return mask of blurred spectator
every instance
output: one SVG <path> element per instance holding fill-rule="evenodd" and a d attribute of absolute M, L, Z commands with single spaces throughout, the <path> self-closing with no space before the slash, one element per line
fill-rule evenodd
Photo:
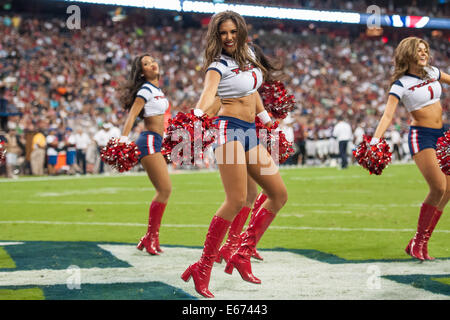
<path fill-rule="evenodd" d="M 89 136 L 86 132 L 84 132 L 82 127 L 78 127 L 76 131 L 75 137 L 76 153 L 77 164 L 83 174 L 87 173 L 86 167 L 87 163 L 86 156 L 87 150 L 91 140 Z"/>
<path fill-rule="evenodd" d="M 31 175 L 32 174 L 31 165 L 31 154 L 33 147 L 33 138 L 35 134 L 35 132 L 34 127 L 32 123 L 29 123 L 27 127 L 26 127 L 22 136 L 24 142 L 25 148 L 25 157 L 24 162 L 22 166 L 22 170 L 23 174 L 27 175 Z"/>
<path fill-rule="evenodd" d="M 293 147 L 295 152 L 291 157 L 286 160 L 286 164 L 295 165 L 302 164 L 300 165 L 305 165 L 307 156 L 306 151 L 306 129 L 304 124 L 298 114 L 294 114 L 294 118 L 295 120 L 292 125 L 293 133 L 293 140 L 294 144 Z"/>
<path fill-rule="evenodd" d="M 361 121 L 358 121 L 357 125 L 356 123 L 356 129 L 354 130 L 353 137 L 353 143 L 356 147 L 357 146 L 363 141 L 363 135 L 365 134 L 364 129 L 365 125 Z"/>
<path fill-rule="evenodd" d="M 6 98 L 4 97 L 5 89 L 3 86 L 0 86 L 0 130 L 7 130 L 7 126 L 8 118 L 7 108 L 8 102 Z"/>
<path fill-rule="evenodd" d="M 93 138 L 97 145 L 97 150 L 100 155 L 100 153 L 101 149 L 106 146 L 111 137 L 110 130 L 112 128 L 112 124 L 108 123 L 104 123 L 99 131 L 95 134 Z M 101 175 L 104 171 L 104 165 L 103 161 L 100 161 L 99 166 L 99 172 Z"/>
<path fill-rule="evenodd" d="M 57 173 L 55 168 L 58 160 L 58 148 L 59 140 L 57 134 L 57 130 L 54 126 L 49 129 L 49 133 L 46 138 L 47 150 L 47 162 L 48 174 L 50 175 L 54 175 Z"/>
<path fill-rule="evenodd" d="M 24 154 L 25 148 L 18 134 L 16 129 L 12 129 L 6 134 L 6 138 L 8 142 L 6 150 L 7 150 L 6 161 L 6 172 L 8 178 L 15 178 L 19 171 L 18 168 L 23 162 L 23 158 L 20 160 L 20 156 Z"/>
<path fill-rule="evenodd" d="M 402 146 L 402 140 L 400 132 L 395 126 L 391 126 L 390 130 L 387 133 L 387 142 L 389 143 L 391 152 L 392 152 L 392 160 L 394 160 L 401 161 L 403 157 Z"/>
<path fill-rule="evenodd" d="M 72 128 L 68 127 L 65 129 L 64 140 L 64 148 L 66 152 L 66 164 L 68 167 L 68 173 L 70 174 L 74 174 L 76 170 L 77 163 L 76 162 L 77 151 L 76 146 L 76 140 L 75 135 L 73 132 Z"/>
<path fill-rule="evenodd" d="M 348 145 L 350 141 L 352 141 L 353 136 L 351 127 L 349 123 L 345 121 L 343 117 L 341 116 L 337 117 L 338 122 L 333 130 L 333 135 L 336 139 L 339 145 L 339 154 L 341 162 L 341 168 L 345 170 L 348 166 Z"/>
<path fill-rule="evenodd" d="M 44 168 L 46 157 L 46 138 L 41 128 L 39 128 L 37 132 L 33 135 L 31 152 L 30 156 L 30 160 L 31 170 L 32 175 L 44 175 Z"/>
<path fill-rule="evenodd" d="M 306 137 L 307 133 L 306 131 L 305 124 L 301 122 L 303 121 L 299 121 L 294 124 L 294 140 L 296 145 L 298 149 L 298 156 L 296 164 L 298 164 L 305 165 L 307 156 L 306 151 Z"/>
<path fill-rule="evenodd" d="M 0 143 L 4 142 L 2 143 L 4 144 L 3 148 L 7 148 L 8 144 L 8 142 L 6 138 L 6 134 L 0 127 Z M 0 176 L 7 176 L 6 166 L 6 162 L 0 162 Z"/>

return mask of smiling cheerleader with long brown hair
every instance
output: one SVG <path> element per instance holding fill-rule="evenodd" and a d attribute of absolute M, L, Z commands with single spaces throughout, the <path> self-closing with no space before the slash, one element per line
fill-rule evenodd
<path fill-rule="evenodd" d="M 444 135 L 442 108 L 440 98 L 442 91 L 441 83 L 450 84 L 450 76 L 437 68 L 429 65 L 430 57 L 429 45 L 425 40 L 415 37 L 409 37 L 402 40 L 395 50 L 395 68 L 390 91 L 385 110 L 370 144 L 377 144 L 391 124 L 397 105 L 401 101 L 412 117 L 412 121 L 408 138 L 410 152 L 418 168 L 429 186 L 429 192 L 421 206 L 416 233 L 405 249 L 406 253 L 420 260 L 432 260 L 428 253 L 428 242 L 441 216 L 444 209 L 450 198 L 450 177 L 441 171 L 436 154 L 436 146 L 438 138 Z"/>
<path fill-rule="evenodd" d="M 267 75 L 268 70 L 247 43 L 248 30 L 245 21 L 238 13 L 227 11 L 215 14 L 211 19 L 206 37 L 205 64 L 206 75 L 203 90 L 194 113 L 200 116 L 215 107 L 216 92 L 220 99 L 221 105 L 217 121 L 219 131 L 216 139 L 215 154 L 226 196 L 222 205 L 215 213 L 209 227 L 201 257 L 197 262 L 189 266 L 182 275 L 182 280 L 187 281 L 192 277 L 194 281 L 196 292 L 208 298 L 215 297 L 208 289 L 211 271 L 219 252 L 219 248 L 231 224 L 247 200 L 247 174 L 263 188 L 268 197 L 261 206 L 243 235 L 241 244 L 228 260 L 224 271 L 231 274 L 234 268 L 239 272 L 243 280 L 258 284 L 262 282 L 252 274 L 250 259 L 258 242 L 277 214 L 287 201 L 287 190 L 276 166 L 266 148 L 259 144 L 256 132 L 255 116 L 259 117 L 264 124 L 270 124 L 272 120 L 264 108 L 258 89 Z M 239 223 L 241 230 L 243 225 Z"/>

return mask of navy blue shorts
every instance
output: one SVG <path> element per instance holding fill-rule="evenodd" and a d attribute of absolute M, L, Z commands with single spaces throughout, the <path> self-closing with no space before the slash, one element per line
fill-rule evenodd
<path fill-rule="evenodd" d="M 159 152 L 161 152 L 162 143 L 163 139 L 162 136 L 157 133 L 150 131 L 143 131 L 141 133 L 136 141 L 136 144 L 141 153 L 139 157 L 139 160 L 148 155 L 153 154 Z"/>
<path fill-rule="evenodd" d="M 218 131 L 215 142 L 213 145 L 214 150 L 219 146 L 231 141 L 239 141 L 244 148 L 245 152 L 246 152 L 255 147 L 259 144 L 259 140 L 256 133 L 256 126 L 254 122 L 250 123 L 233 117 L 223 116 L 219 116 L 214 122 L 218 127 Z"/>
<path fill-rule="evenodd" d="M 436 149 L 436 146 L 438 138 L 444 135 L 444 128 L 437 129 L 424 127 L 415 126 L 411 126 L 409 131 L 408 138 L 408 143 L 411 156 L 413 156 L 419 152 L 427 148 L 431 148 Z"/>
<path fill-rule="evenodd" d="M 51 165 L 55 165 L 57 164 L 57 160 L 58 156 L 56 155 L 49 155 L 48 158 L 48 164 Z"/>
<path fill-rule="evenodd" d="M 76 151 L 73 151 L 71 150 L 66 152 L 66 164 L 69 165 L 73 165 L 75 163 L 76 157 Z"/>

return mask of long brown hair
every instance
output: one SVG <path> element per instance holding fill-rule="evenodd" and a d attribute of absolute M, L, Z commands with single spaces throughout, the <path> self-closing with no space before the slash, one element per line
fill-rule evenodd
<path fill-rule="evenodd" d="M 259 63 L 267 70 L 263 73 L 264 77 L 264 81 L 268 81 L 281 80 L 283 79 L 285 75 L 282 70 L 283 70 L 283 62 L 279 59 L 272 59 L 266 56 L 263 51 L 261 47 L 251 42 L 250 46 L 254 49 L 255 55 Z"/>
<path fill-rule="evenodd" d="M 391 84 L 397 80 L 401 77 L 408 72 L 409 66 L 412 64 L 417 64 L 419 59 L 417 53 L 418 47 L 421 43 L 424 44 L 428 52 L 428 61 L 430 61 L 431 57 L 430 53 L 429 44 L 424 40 L 420 38 L 416 37 L 407 37 L 401 41 L 395 50 L 394 57 L 394 73 L 391 79 Z M 420 67 L 420 77 L 424 79 L 429 77 L 427 72 L 424 67 Z M 427 67 L 429 67 L 428 62 Z"/>
<path fill-rule="evenodd" d="M 131 67 L 131 71 L 127 80 L 120 88 L 121 95 L 120 96 L 120 102 L 123 106 L 125 110 L 130 110 L 134 102 L 135 97 L 138 91 L 147 80 L 143 75 L 142 62 L 142 58 L 146 56 L 151 56 L 150 54 L 146 53 L 135 58 L 132 63 Z"/>
<path fill-rule="evenodd" d="M 237 13 L 229 10 L 214 14 L 209 23 L 206 38 L 206 47 L 204 53 L 204 63 L 203 70 L 205 71 L 212 62 L 217 60 L 222 51 L 222 44 L 219 29 L 221 24 L 227 20 L 232 20 L 237 28 L 237 38 L 236 49 L 233 53 L 232 58 L 234 59 L 241 69 L 246 69 L 245 68 L 249 62 L 255 66 L 261 69 L 264 75 L 267 73 L 267 69 L 256 59 L 253 58 L 250 54 L 247 42 L 248 36 L 248 32 L 247 25 L 243 17 Z"/>

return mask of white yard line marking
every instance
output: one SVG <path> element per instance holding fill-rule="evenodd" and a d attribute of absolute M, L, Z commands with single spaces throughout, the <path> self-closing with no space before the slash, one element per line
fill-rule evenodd
<path fill-rule="evenodd" d="M 10 200 L 2 201 L 5 204 L 33 204 L 56 205 L 136 205 L 149 204 L 152 200 L 144 201 L 123 201 L 119 202 L 113 201 L 55 201 L 51 200 L 45 201 L 41 201 L 35 200 L 37 201 L 30 200 L 26 201 Z"/>
<path fill-rule="evenodd" d="M 27 177 L 20 177 L 16 179 L 12 179 L 0 178 L 0 183 L 9 183 L 32 182 L 52 181 L 59 180 L 78 180 L 82 179 L 85 180 L 102 178 L 112 178 L 135 177 L 147 177 L 147 174 L 144 172 L 121 173 L 117 172 L 111 172 L 113 173 L 103 175 L 97 174 L 90 175 L 58 176 Z M 199 174 L 214 173 L 218 173 L 218 171 L 204 170 L 185 170 L 179 170 L 174 171 L 169 171 L 169 175 L 190 174 Z"/>
<path fill-rule="evenodd" d="M 107 188 L 85 189 L 82 190 L 76 189 L 58 192 L 39 192 L 34 195 L 40 197 L 58 197 L 78 195 L 106 194 L 115 194 L 123 192 L 137 192 L 136 188 L 114 187 Z M 151 187 L 145 188 L 139 188 L 139 192 L 155 191 L 155 189 Z"/>
<path fill-rule="evenodd" d="M 147 224 L 137 223 L 111 222 L 94 222 L 50 221 L 16 220 L 18 221 L 0 221 L 0 224 L 36 224 L 59 225 L 75 225 L 98 226 L 112 226 L 135 227 L 147 227 Z M 329 231 L 342 231 L 349 232 L 354 231 L 359 232 L 363 231 L 382 232 L 414 232 L 416 229 L 394 229 L 372 228 L 356 228 L 334 227 L 331 228 L 327 227 L 309 227 L 305 226 L 301 227 L 289 226 L 274 226 L 270 226 L 271 229 L 278 230 L 306 230 Z M 165 228 L 203 228 L 207 229 L 210 225 L 188 224 L 163 224 L 162 226 Z M 444 233 L 450 233 L 450 230 L 436 230 L 433 232 Z"/>
<path fill-rule="evenodd" d="M 132 172 L 120 173 L 114 171 L 108 174 L 91 174 L 85 175 L 63 176 L 47 176 L 35 177 L 31 176 L 23 177 L 22 176 L 16 179 L 12 179 L 0 178 L 0 183 L 12 183 L 33 182 L 65 180 L 95 179 L 112 178 L 137 177 L 145 177 L 148 175 L 144 172 Z M 288 177 L 292 180 L 302 180 L 306 181 L 315 180 L 329 180 L 338 179 L 361 178 L 368 176 L 365 171 L 363 174 L 343 175 L 339 175 L 320 177 L 314 176 Z M 219 174 L 219 170 L 212 170 L 206 169 L 204 170 L 169 170 L 169 175 L 194 175 L 211 173 L 212 174 Z M 290 168 L 286 167 L 279 167 L 280 174 L 283 175 L 292 174 L 287 171 L 298 170 L 304 171 L 304 170 L 321 168 L 317 166 L 318 167 L 294 167 Z M 406 166 L 404 165 L 414 165 L 414 163 L 409 163 L 405 164 L 389 164 L 393 166 L 398 165 Z M 387 172 L 382 175 L 385 177 L 393 176 Z M 416 181 L 422 181 L 421 179 Z"/>
<path fill-rule="evenodd" d="M 25 201 L 13 200 L 2 201 L 3 204 L 22 204 L 26 203 L 29 204 L 60 205 L 143 205 L 147 205 L 151 203 L 151 200 L 143 201 L 69 201 L 71 200 L 65 201 L 59 201 L 61 200 L 56 201 L 50 200 L 46 201 L 32 200 Z M 172 201 L 169 203 L 176 205 L 196 205 L 205 204 L 200 199 L 199 202 L 194 202 Z M 223 202 L 209 202 L 209 204 L 215 204 L 219 205 Z"/>
<path fill-rule="evenodd" d="M 25 243 L 21 242 L 0 242 L 0 246 L 16 245 L 21 245 Z"/>
<path fill-rule="evenodd" d="M 64 201 L 56 201 L 50 200 L 46 201 L 34 200 L 2 200 L 2 203 L 7 204 L 22 204 L 26 203 L 31 204 L 43 204 L 47 205 L 56 204 L 78 204 L 82 205 L 86 204 L 101 205 L 134 205 L 147 204 L 151 202 L 150 200 L 146 201 L 74 201 L 70 200 Z M 285 207 L 293 206 L 293 207 L 338 207 L 343 208 L 347 207 L 362 208 L 374 208 L 381 209 L 385 208 L 402 207 L 409 207 L 420 208 L 420 203 L 414 204 L 360 204 L 344 203 L 346 204 L 338 203 L 305 203 L 287 202 Z M 203 204 L 204 202 L 199 200 L 199 202 L 187 201 L 171 201 L 170 203 L 174 204 L 187 205 L 194 205 Z M 222 204 L 222 201 L 217 201 L 215 202 L 208 202 L 211 204 Z M 328 211 L 335 211 L 333 208 Z M 320 210 L 326 210 L 325 208 Z"/>
<path fill-rule="evenodd" d="M 60 197 L 77 195 L 110 194 L 122 194 L 120 193 L 126 194 L 126 192 L 131 193 L 131 192 L 135 193 L 139 193 L 151 191 L 152 193 L 156 189 L 147 187 L 148 188 L 138 188 L 140 189 L 132 188 L 121 188 L 109 188 L 87 189 L 81 190 L 77 189 L 64 191 L 60 192 L 39 192 L 34 195 L 37 197 Z M 185 192 L 202 193 L 208 193 L 212 192 L 217 193 L 217 191 L 213 189 L 196 189 L 194 190 L 188 190 Z"/>
<path fill-rule="evenodd" d="M 289 213 L 280 213 L 278 214 L 280 218 L 290 217 L 303 218 L 304 218 L 304 215 L 303 214 Z"/>
<path fill-rule="evenodd" d="M 325 176 L 319 177 L 321 176 L 306 177 L 302 176 L 298 177 L 291 177 L 287 178 L 290 180 L 299 181 L 308 181 L 327 180 L 344 180 L 353 179 L 357 178 L 357 179 L 365 177 L 362 175 L 347 175 L 345 176 Z"/>
<path fill-rule="evenodd" d="M 419 203 L 415 204 L 380 204 L 369 204 L 347 203 L 303 203 L 287 202 L 285 206 L 292 206 L 305 207 L 307 206 L 318 207 L 322 206 L 327 207 L 346 207 L 369 208 L 381 208 L 402 207 L 415 207 L 420 208 L 420 204 Z"/>
<path fill-rule="evenodd" d="M 347 210 L 335 210 L 331 209 L 329 210 L 309 210 L 305 213 L 309 213 L 326 214 L 349 214 L 354 212 Z"/>

